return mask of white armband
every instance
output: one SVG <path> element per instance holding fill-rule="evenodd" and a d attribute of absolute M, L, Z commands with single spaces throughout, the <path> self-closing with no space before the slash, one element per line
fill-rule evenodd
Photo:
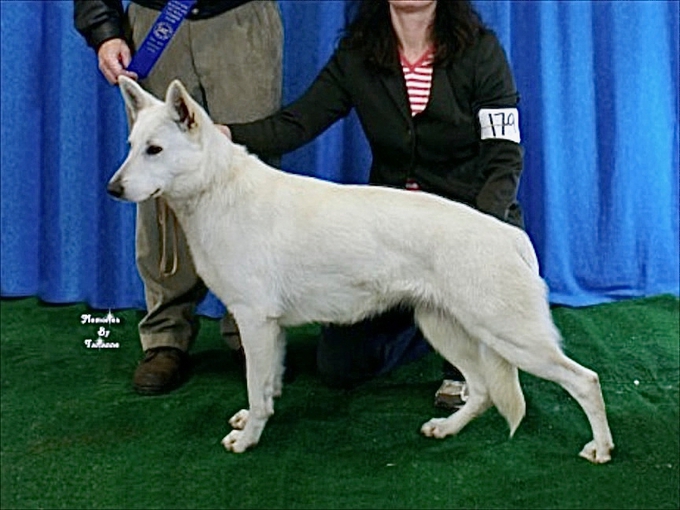
<path fill-rule="evenodd" d="M 481 129 L 481 139 L 503 139 L 515 142 L 520 144 L 519 118 L 517 108 L 483 108 L 479 110 L 478 117 Z"/>

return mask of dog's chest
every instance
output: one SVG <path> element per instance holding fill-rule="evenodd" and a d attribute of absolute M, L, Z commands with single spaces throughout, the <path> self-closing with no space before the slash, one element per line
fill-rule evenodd
<path fill-rule="evenodd" d="M 224 295 L 235 292 L 233 283 L 238 283 L 238 274 L 243 272 L 243 262 L 246 258 L 246 250 L 242 243 L 238 243 L 238 233 L 216 212 L 215 214 L 178 216 L 182 224 L 197 273 L 208 287 L 224 301 Z"/>

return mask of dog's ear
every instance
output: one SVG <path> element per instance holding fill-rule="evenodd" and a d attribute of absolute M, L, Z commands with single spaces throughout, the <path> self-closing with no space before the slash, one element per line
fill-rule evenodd
<path fill-rule="evenodd" d="M 188 93 L 182 83 L 178 80 L 173 80 L 167 90 L 165 101 L 170 110 L 171 114 L 173 118 L 183 130 L 190 131 L 196 127 L 198 119 L 197 105 Z"/>
<path fill-rule="evenodd" d="M 119 87 L 125 103 L 127 112 L 133 124 L 136 119 L 139 111 L 159 101 L 153 96 L 147 92 L 135 81 L 125 76 L 119 76 L 118 81 Z"/>

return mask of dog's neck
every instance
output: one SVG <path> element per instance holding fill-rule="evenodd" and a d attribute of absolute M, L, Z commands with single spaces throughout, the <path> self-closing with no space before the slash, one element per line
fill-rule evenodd
<path fill-rule="evenodd" d="M 248 200 L 251 191 L 256 187 L 257 176 L 250 166 L 243 163 L 250 159 L 257 159 L 242 146 L 233 143 L 223 134 L 215 128 L 207 133 L 203 143 L 211 149 L 206 152 L 206 158 L 201 164 L 205 166 L 201 171 L 209 176 L 204 187 L 192 193 L 181 196 L 165 196 L 166 201 L 179 217 L 184 215 L 189 221 L 196 213 L 198 204 L 208 202 L 214 206 L 213 214 L 226 216 L 237 200 Z M 249 171 L 244 170 L 249 167 Z"/>

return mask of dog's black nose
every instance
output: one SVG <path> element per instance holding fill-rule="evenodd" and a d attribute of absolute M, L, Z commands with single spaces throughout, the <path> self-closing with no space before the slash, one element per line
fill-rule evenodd
<path fill-rule="evenodd" d="M 116 198 L 120 198 L 123 196 L 124 190 L 120 180 L 115 180 L 110 182 L 107 186 L 107 192 L 112 196 Z"/>

